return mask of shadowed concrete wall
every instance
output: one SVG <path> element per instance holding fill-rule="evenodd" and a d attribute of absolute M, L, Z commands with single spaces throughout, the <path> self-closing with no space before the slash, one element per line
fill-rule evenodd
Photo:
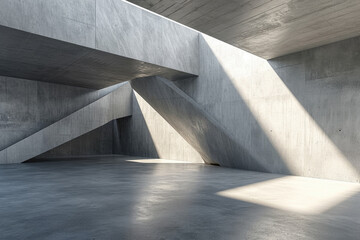
<path fill-rule="evenodd" d="M 20 163 L 35 157 L 83 135 L 98 128 L 115 119 L 130 116 L 132 111 L 131 98 L 132 91 L 129 83 L 124 83 L 119 85 L 116 89 L 103 97 L 79 110 L 44 128 L 39 131 L 0 151 L 0 163 Z"/>
<path fill-rule="evenodd" d="M 42 129 L 98 99 L 117 88 L 117 86 L 110 87 L 100 90 L 94 90 L 83 88 L 48 83 L 0 76 L 0 150 L 1 150 Z"/>

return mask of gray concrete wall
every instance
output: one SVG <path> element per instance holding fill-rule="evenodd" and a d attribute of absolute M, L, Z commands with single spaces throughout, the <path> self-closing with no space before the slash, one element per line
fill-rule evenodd
<path fill-rule="evenodd" d="M 161 158 L 175 160 L 179 160 L 191 162 L 203 162 L 201 156 L 162 116 L 141 97 L 138 93 L 134 92 L 132 101 L 133 109 L 132 117 L 123 118 L 116 121 L 116 125 L 114 127 L 114 153 L 127 155 L 148 157 Z"/>
<path fill-rule="evenodd" d="M 203 34 L 200 40 L 200 71 L 199 78 L 194 81 L 178 82 L 178 85 L 211 115 L 218 120 L 230 135 L 270 172 L 292 174 L 313 177 L 359 182 L 360 174 L 359 144 L 360 134 L 356 130 L 359 124 L 360 114 L 358 107 L 360 100 L 359 90 L 360 66 L 359 62 L 360 38 L 355 38 L 267 61 Z M 243 156 L 239 156 L 240 162 Z"/>
<path fill-rule="evenodd" d="M 122 83 L 114 90 L 105 96 L 52 124 L 4 149 L 5 150 L 0 151 L 0 163 L 20 163 L 35 157 L 83 135 L 100 127 L 115 119 L 130 116 L 132 112 L 131 96 L 132 90 L 129 83 Z"/>
<path fill-rule="evenodd" d="M 63 157 L 76 156 L 99 155 L 109 155 L 113 153 L 113 128 L 114 122 L 112 121 L 100 127 L 68 142 L 34 158 L 37 159 L 45 159 Z"/>
<path fill-rule="evenodd" d="M 5 0 L 0 2 L 0 25 L 6 26 L 100 50 L 140 60 L 199 75 L 197 79 L 176 82 L 177 86 L 196 102 L 200 108 L 219 123 L 226 134 L 251 155 L 267 172 L 282 173 L 350 181 L 359 181 L 360 162 L 358 145 L 360 137 L 356 130 L 359 122 L 359 111 L 357 106 L 360 101 L 359 92 L 360 61 L 359 56 L 359 37 L 267 61 L 227 44 L 167 20 L 123 1 L 109 0 L 69 1 L 25 0 Z M 199 160 L 199 156 L 190 145 L 182 140 L 173 128 L 164 121 L 139 95 L 134 95 L 140 110 L 138 115 L 122 121 L 116 125 L 118 129 L 128 129 L 129 147 L 119 145 L 120 151 L 137 154 L 152 155 L 174 159 Z M 34 132 L 32 122 L 39 122 L 42 115 L 33 114 L 33 108 L 42 103 L 32 97 L 38 88 L 26 87 L 7 87 L 12 85 L 8 79 L 6 85 L 0 85 L 0 91 L 7 92 L 1 95 L 1 120 L 6 124 L 3 128 L 20 135 L 30 131 Z M 4 146 L 21 137 L 17 136 L 8 138 L 1 137 Z M 18 121 L 31 123 L 17 128 Z M 52 101 L 52 94 L 43 102 Z M 239 155 L 237 162 L 247 157 Z M 126 141 L 119 138 L 119 143 Z M 71 100 L 77 101 L 72 95 Z"/>
<path fill-rule="evenodd" d="M 197 75 L 198 67 L 198 32 L 141 8 L 126 1 L 119 0 L 16 0 L 1 0 L 0 5 L 0 25 L 60 40 L 130 58 Z"/>
<path fill-rule="evenodd" d="M 275 173 L 290 174 L 355 182 L 359 182 L 360 176 L 359 142 L 360 135 L 356 130 L 359 124 L 360 114 L 358 107 L 360 100 L 359 90 L 360 66 L 359 62 L 360 38 L 351 39 L 267 61 L 208 36 L 200 35 L 200 66 L 198 78 L 174 82 L 186 94 L 193 99 L 200 108 L 218 123 L 220 128 L 244 150 L 245 155 L 239 154 L 232 165 L 243 167 L 250 155 L 253 161 L 249 166 L 250 169 Z M 129 138 L 133 145 L 140 146 L 136 151 L 145 151 L 141 140 L 144 130 L 139 130 L 140 117 L 134 116 L 125 124 L 130 130 Z M 154 112 L 152 115 L 143 110 L 147 116 L 147 132 L 162 132 L 162 127 L 158 123 L 159 114 Z M 157 146 L 157 149 L 177 149 L 176 144 L 166 144 Z M 140 108 L 149 104 L 138 100 Z M 190 149 L 196 146 L 184 145 L 185 149 Z M 217 151 L 223 151 L 227 149 L 218 146 Z M 199 159 L 199 154 L 195 154 L 195 159 Z M 173 124 L 177 131 L 182 131 Z M 173 102 L 179 101 L 175 96 Z"/>
<path fill-rule="evenodd" d="M 114 90 L 117 86 L 110 87 L 100 90 L 95 90 L 83 88 L 27 80 L 0 76 L 0 150 L 1 150 L 42 129 L 93 102 Z"/>
<path fill-rule="evenodd" d="M 267 171 L 249 154 L 249 152 L 240 145 L 230 136 L 226 132 L 216 120 L 210 115 L 197 103 L 190 97 L 168 80 L 160 77 L 149 77 L 145 78 L 135 79 L 131 81 L 131 85 L 135 91 L 139 93 L 167 122 L 176 129 L 179 133 L 201 156 L 205 163 L 210 164 L 216 164 L 225 167 L 234 167 L 249 170 Z"/>
<path fill-rule="evenodd" d="M 188 73 L 197 74 L 199 69 L 198 56 L 198 32 L 122 0 L 84 0 L 80 1 L 68 0 L 5 0 L 0 2 L 0 25 L 98 50 L 170 68 Z M 1 97 L 6 99 L 1 110 L 4 114 L 1 141 L 1 150 L 53 123 L 70 113 L 86 105 L 89 101 L 78 106 L 76 104 L 82 97 L 70 93 L 68 98 L 61 95 L 73 91 L 58 85 L 50 85 L 55 87 L 51 92 L 44 88 L 41 94 L 38 93 L 38 85 L 42 89 L 43 84 L 23 80 L 25 85 L 31 85 L 30 88 L 14 88 L 12 93 L 6 85 L 5 90 L 6 94 Z M 163 125 L 155 139 L 156 144 L 183 145 L 187 144 L 162 118 L 153 117 Z M 159 147 L 159 155 L 179 159 L 186 155 L 193 158 L 197 153 L 193 150 L 182 150 Z M 15 106 L 19 101 L 22 105 L 18 115 L 7 118 L 15 111 Z M 16 96 L 16 91 L 24 91 L 24 96 Z M 59 92 L 59 98 L 53 98 L 54 92 Z M 40 94 L 49 96 L 45 99 L 39 99 Z M 85 95 L 94 91 L 83 89 Z M 62 108 L 70 107 L 71 110 L 62 112 Z M 37 114 L 38 109 L 47 109 L 43 112 Z M 140 70 L 133 66 L 128 67 L 135 71 Z M 39 116 L 47 123 L 39 122 Z M 148 111 L 154 116 L 153 109 Z M 145 119 L 150 115 L 144 114 Z M 27 104 L 29 99 L 32 104 Z M 144 153 L 150 154 L 149 150 Z M 70 101 L 75 103 L 69 105 Z M 12 125 L 13 121 L 17 125 Z"/>

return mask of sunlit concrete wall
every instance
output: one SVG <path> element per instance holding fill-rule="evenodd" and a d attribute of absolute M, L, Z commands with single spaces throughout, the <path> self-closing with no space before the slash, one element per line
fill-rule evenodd
<path fill-rule="evenodd" d="M 200 39 L 200 71 L 199 78 L 193 81 L 178 82 L 178 86 L 186 92 L 222 125 L 230 136 L 236 139 L 240 145 L 247 149 L 254 158 L 264 166 L 268 172 L 281 173 L 358 182 L 360 166 L 360 150 L 359 146 L 360 134 L 357 130 L 360 119 L 360 112 L 359 108 L 360 100 L 360 54 L 360 38 L 355 38 L 267 61 L 203 34 Z M 241 161 L 242 155 L 237 160 Z"/>
<path fill-rule="evenodd" d="M 360 119 L 360 93 L 360 59 L 358 53 L 360 49 L 360 38 L 355 38 L 267 61 L 201 33 L 199 43 L 200 65 L 198 78 L 174 82 L 177 86 L 198 103 L 210 116 L 214 117 L 222 129 L 255 159 L 253 170 L 260 164 L 266 172 L 287 174 L 348 181 L 359 182 L 360 158 L 360 150 L 359 146 L 360 134 L 357 130 Z M 156 150 L 163 153 L 168 151 L 176 153 L 176 149 L 187 151 L 193 147 L 186 145 L 178 145 L 168 140 L 168 126 L 152 108 L 136 94 L 142 115 L 134 115 L 128 122 L 125 128 L 132 129 L 128 137 L 132 142 L 133 152 L 149 152 L 149 143 L 142 145 L 141 137 L 144 131 L 140 125 L 140 117 L 145 116 L 148 135 L 165 141 L 158 140 Z M 177 154 L 160 154 L 160 156 L 175 159 L 186 158 Z M 234 161 L 243 161 L 248 157 L 239 155 Z M 194 153 L 193 158 L 198 159 L 199 155 Z M 220 145 L 217 151 L 223 151 Z"/>

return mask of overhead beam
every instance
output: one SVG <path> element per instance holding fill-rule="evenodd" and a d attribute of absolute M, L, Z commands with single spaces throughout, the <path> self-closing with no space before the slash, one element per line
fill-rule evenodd
<path fill-rule="evenodd" d="M 0 75 L 52 82 L 98 89 L 135 78 L 155 75 L 159 75 L 172 79 L 198 75 L 198 32 L 124 1 L 101 0 L 93 1 L 86 0 L 78 1 L 73 0 L 67 1 L 57 0 L 53 1 L 35 0 L 5 0 L 0 2 Z"/>

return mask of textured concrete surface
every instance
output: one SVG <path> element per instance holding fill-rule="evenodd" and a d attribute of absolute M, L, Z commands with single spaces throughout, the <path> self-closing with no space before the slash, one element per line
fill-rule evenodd
<path fill-rule="evenodd" d="M 196 34 L 191 30 L 122 1 L 103 0 L 84 2 L 80 13 L 70 7 L 69 2 L 59 1 L 6 1 L 0 1 L 0 25 L 22 30 L 48 37 L 132 58 L 139 62 L 140 58 L 153 64 L 164 64 L 168 67 L 190 73 L 197 69 L 198 78 L 174 82 L 196 106 L 202 113 L 198 119 L 218 124 L 208 125 L 220 131 L 230 141 L 224 143 L 227 147 L 218 151 L 224 151 L 228 148 L 238 150 L 237 158 L 250 164 L 252 169 L 276 173 L 284 173 L 357 182 L 360 180 L 360 167 L 357 129 L 359 117 L 358 109 L 359 47 L 359 37 L 268 61 L 203 34 Z M 135 145 L 128 152 L 138 149 L 150 155 L 154 155 L 160 152 L 180 158 L 189 158 L 185 153 L 194 153 L 194 141 L 198 151 L 208 152 L 208 146 L 215 149 L 209 139 L 203 138 L 205 144 L 190 136 L 193 147 L 178 138 L 168 137 L 175 131 L 167 125 L 163 128 L 157 122 L 161 118 L 152 109 L 148 113 L 124 120 L 120 125 L 131 127 L 126 135 L 136 134 L 133 138 Z M 27 122 L 35 122 L 33 109 L 36 103 L 32 97 L 34 89 L 23 87 L 13 87 L 7 83 L 5 87 L 6 95 L 0 95 L 1 112 L 4 108 L 6 113 L 0 116 L 6 125 L 12 122 L 7 118 L 21 119 L 15 123 Z M 79 24 L 64 29 L 68 20 L 95 27 L 93 43 L 75 29 Z M 157 139 L 164 135 L 164 143 L 169 139 L 176 141 L 167 144 L 159 144 L 151 139 L 155 129 Z M 175 108 L 170 111 L 172 119 L 181 118 Z M 10 134 L 0 138 L 7 145 Z M 35 130 L 25 124 L 26 134 Z M 74 36 L 83 37 L 82 42 L 76 42 Z M 178 153 L 174 147 L 180 143 L 182 147 Z M 142 134 L 146 143 L 142 147 L 140 141 Z M 140 125 L 145 132 L 133 130 Z M 22 111 L 13 111 L 18 103 Z M 179 40 L 179 36 L 189 36 L 189 39 Z M 180 103 L 180 99 L 171 99 L 175 104 Z M 230 166 L 237 166 L 239 162 L 233 161 Z M 53 6 L 58 7 L 58 11 L 50 10 Z M 222 163 L 229 162 L 229 158 L 225 157 Z M 10 57 L 11 50 L 3 55 Z M 139 102 L 139 108 L 147 104 Z M 189 119 L 185 119 L 186 125 L 190 125 Z M 13 93 L 26 96 L 16 97 Z M 201 61 L 196 61 L 198 53 Z M 11 130 L 16 127 L 4 127 Z M 174 129 L 181 133 L 183 129 Z M 45 114 L 39 117 L 46 119 Z M 19 137 L 15 136 L 9 142 Z M 160 48 L 158 43 L 163 43 Z"/>
<path fill-rule="evenodd" d="M 191 1 L 187 0 L 162 0 L 158 1 L 150 0 L 127 0 L 143 7 L 212 36 L 247 51 L 267 59 L 331 43 L 353 37 L 358 36 L 360 19 L 359 15 L 360 3 L 355 0 L 277 0 L 273 1 L 263 0 L 246 0 L 226 1 L 204 0 Z"/>
<path fill-rule="evenodd" d="M 100 89 L 106 87 L 135 78 L 156 75 L 163 76 L 173 80 L 191 76 L 191 74 L 175 70 L 138 60 L 126 57 L 109 53 L 37 35 L 5 27 L 0 26 L 0 43 L 1 47 L 0 56 L 0 75 L 43 81 L 96 89 Z M 139 52 L 139 46 L 127 46 Z M 158 56 L 164 57 L 159 52 Z M 165 56 L 171 53 L 164 53 Z M 112 34 L 104 34 L 107 36 Z"/>
<path fill-rule="evenodd" d="M 89 49 L 102 51 L 133 60 L 139 64 L 143 62 L 197 75 L 198 69 L 198 32 L 147 11 L 125 1 L 119 0 L 83 0 L 79 1 L 71 0 L 64 1 L 60 0 L 2 0 L 0 4 L 0 25 L 11 28 L 81 46 Z M 105 60 L 101 58 L 94 62 L 100 64 Z M 22 44 L 16 44 L 19 48 Z M 26 53 L 25 50 L 19 53 Z"/>
<path fill-rule="evenodd" d="M 203 160 L 200 155 L 168 122 L 137 93 L 134 91 L 132 103 L 133 104 L 131 117 L 123 118 L 117 120 L 114 126 L 114 153 L 133 156 L 138 156 L 169 159 L 203 163 Z"/>
<path fill-rule="evenodd" d="M 120 0 L 96 0 L 96 48 L 105 51 L 116 54 L 181 71 L 194 74 L 198 74 L 198 32 L 165 18 L 143 9 L 126 1 Z"/>
<path fill-rule="evenodd" d="M 72 161 L 47 162 L 0 166 L 0 216 L 0 223 L 1 239 L 164 239 L 285 239 L 358 239 L 360 212 L 358 205 L 360 198 L 359 185 L 350 183 L 250 172 L 200 164 L 193 164 L 163 160 L 122 157 L 99 157 Z M 294 205 L 294 197 L 305 192 L 309 194 L 300 205 Z M 244 199 L 244 192 L 250 198 Z"/>
<path fill-rule="evenodd" d="M 360 47 L 360 37 L 347 40 L 280 58 L 268 62 L 285 85 L 304 110 L 305 116 L 303 121 L 305 141 L 297 146 L 304 150 L 304 176 L 316 176 L 354 181 L 360 182 L 360 169 L 359 150 L 360 134 L 356 130 L 359 123 L 360 112 L 358 108 L 360 97 L 358 93 L 360 89 L 360 59 L 359 55 Z"/>
<path fill-rule="evenodd" d="M 135 79 L 131 81 L 132 88 L 140 95 L 187 141 L 202 157 L 205 162 L 209 164 L 220 164 L 220 166 L 235 167 L 243 169 L 258 170 L 266 171 L 248 152 L 235 142 L 235 140 L 228 136 L 217 122 L 209 115 L 192 99 L 177 87 L 166 79 L 158 77 L 150 77 L 148 78 Z"/>
<path fill-rule="evenodd" d="M 358 182 L 360 178 L 360 162 L 358 158 L 358 144 L 356 128 L 359 116 L 357 108 L 358 98 L 357 94 L 359 73 L 358 66 L 358 38 L 351 39 L 276 59 L 269 62 L 213 38 L 203 35 L 200 41 L 200 69 L 199 78 L 194 81 L 176 82 L 178 86 L 199 104 L 207 113 L 213 117 L 226 129 L 226 133 L 231 136 L 270 172 L 281 173 Z"/>
<path fill-rule="evenodd" d="M 52 1 L 44 0 L 6 0 L 0 2 L 0 25 L 52 38 L 92 48 L 95 47 L 95 18 L 95 0 L 68 0 L 64 1 L 50 0 Z"/>
<path fill-rule="evenodd" d="M 96 101 L 60 120 L 26 138 L 0 151 L 0 163 L 20 163 L 35 157 L 78 137 L 95 129 L 115 119 L 130 116 L 132 111 L 131 98 L 132 90 L 129 83 L 123 83 L 115 90 Z"/>
<path fill-rule="evenodd" d="M 100 90 L 96 90 L 49 83 L 0 76 L 0 151 L 24 138 L 25 138 L 80 109 L 104 96 L 117 88 L 118 86 L 111 87 Z"/>
<path fill-rule="evenodd" d="M 246 161 L 250 154 L 253 164 L 252 169 L 275 173 L 279 173 L 356 182 L 360 181 L 360 162 L 358 158 L 358 135 L 356 130 L 359 117 L 357 106 L 358 102 L 358 55 L 359 37 L 302 52 L 267 61 L 203 34 L 200 40 L 200 72 L 198 78 L 173 82 L 193 100 L 206 115 L 211 117 L 229 138 L 234 140 L 236 146 L 240 146 L 245 154 L 239 154 L 236 161 Z M 158 117 L 155 113 L 146 120 L 150 132 L 160 128 L 155 124 Z M 178 113 L 176 105 L 179 99 L 173 98 L 174 109 L 170 109 L 172 114 L 167 117 L 182 119 L 184 116 Z M 139 139 L 141 134 L 133 130 L 129 130 L 131 139 Z M 129 124 L 129 129 L 133 128 L 137 124 Z M 175 128 L 179 133 L 184 130 Z M 154 89 L 153 95 L 159 95 Z M 144 104 L 139 100 L 139 106 Z M 160 100 L 155 104 L 161 104 Z"/>
<path fill-rule="evenodd" d="M 35 157 L 37 159 L 42 159 L 58 157 L 80 156 L 99 155 L 104 155 L 113 154 L 113 129 L 114 121 L 112 121 L 98 128 L 80 136 L 53 149 L 40 155 Z"/>

